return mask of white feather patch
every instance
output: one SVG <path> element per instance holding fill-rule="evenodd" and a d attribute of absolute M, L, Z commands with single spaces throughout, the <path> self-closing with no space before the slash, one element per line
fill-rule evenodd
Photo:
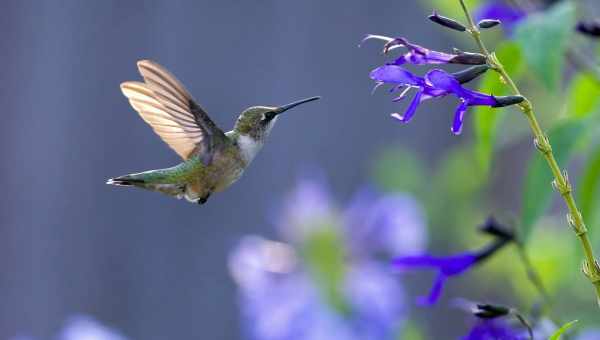
<path fill-rule="evenodd" d="M 238 139 L 238 144 L 241 150 L 242 156 L 247 163 L 250 163 L 261 149 L 263 145 L 263 143 L 252 138 L 252 137 L 245 135 L 240 135 Z"/>

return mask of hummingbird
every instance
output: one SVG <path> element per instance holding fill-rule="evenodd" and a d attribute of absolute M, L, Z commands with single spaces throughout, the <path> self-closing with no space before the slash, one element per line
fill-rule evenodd
<path fill-rule="evenodd" d="M 264 106 L 255 106 L 245 109 L 239 116 L 232 130 L 225 133 L 213 122 L 206 111 L 195 101 L 187 90 L 178 79 L 166 69 L 157 63 L 149 60 L 141 60 L 136 64 L 144 82 L 128 81 L 121 84 L 121 90 L 131 105 L 139 114 L 143 120 L 151 126 L 156 134 L 183 159 L 182 163 L 169 168 L 153 170 L 130 174 L 109 179 L 106 184 L 121 186 L 131 186 L 159 192 L 179 199 L 183 198 L 192 203 L 204 204 L 213 193 L 223 191 L 239 179 L 263 146 L 279 116 L 283 113 L 299 105 L 320 99 L 320 97 L 311 97 L 278 107 Z"/>

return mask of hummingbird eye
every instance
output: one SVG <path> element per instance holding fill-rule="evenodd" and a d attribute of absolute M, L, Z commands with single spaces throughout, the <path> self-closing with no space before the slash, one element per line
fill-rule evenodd
<path fill-rule="evenodd" d="M 267 123 L 271 121 L 276 115 L 276 113 L 272 111 L 269 111 L 264 113 L 262 118 L 261 121 L 263 123 Z"/>

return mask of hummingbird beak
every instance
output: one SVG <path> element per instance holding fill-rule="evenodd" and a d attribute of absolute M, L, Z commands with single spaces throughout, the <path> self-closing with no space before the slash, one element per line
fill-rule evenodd
<path fill-rule="evenodd" d="M 302 104 L 320 99 L 322 97 L 317 96 L 304 99 L 285 105 L 279 107 L 272 111 L 275 115 L 273 117 L 282 113 L 297 106 Z"/>

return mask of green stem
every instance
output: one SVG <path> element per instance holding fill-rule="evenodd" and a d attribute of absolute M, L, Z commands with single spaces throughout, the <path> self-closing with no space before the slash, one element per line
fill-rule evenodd
<path fill-rule="evenodd" d="M 533 111 L 533 107 L 530 101 L 526 100 L 518 105 L 527 118 L 534 137 L 534 141 L 537 148 L 545 158 L 554 177 L 553 185 L 562 196 L 567 206 L 569 213 L 567 217 L 569 223 L 573 228 L 581 243 L 586 260 L 583 267 L 584 272 L 594 286 L 598 303 L 600 304 L 600 267 L 595 259 L 593 251 L 582 216 L 576 204 L 573 194 L 573 190 L 566 173 L 561 170 L 553 154 L 551 145 L 547 137 L 541 128 Z M 522 95 L 520 91 L 500 61 L 496 58 L 495 54 L 489 52 L 481 38 L 481 34 L 470 13 L 464 1 L 465 0 L 459 0 L 468 21 L 469 25 L 468 31 L 472 36 L 479 47 L 481 52 L 485 55 L 491 68 L 495 70 L 500 76 L 503 81 L 509 86 L 515 95 Z"/>
<path fill-rule="evenodd" d="M 545 309 L 549 308 L 551 304 L 550 296 L 547 291 L 541 279 L 530 260 L 530 259 L 523 244 L 519 242 L 516 245 L 519 256 L 525 268 L 527 276 L 529 280 L 534 286 L 537 290 L 543 300 L 544 308 Z"/>

